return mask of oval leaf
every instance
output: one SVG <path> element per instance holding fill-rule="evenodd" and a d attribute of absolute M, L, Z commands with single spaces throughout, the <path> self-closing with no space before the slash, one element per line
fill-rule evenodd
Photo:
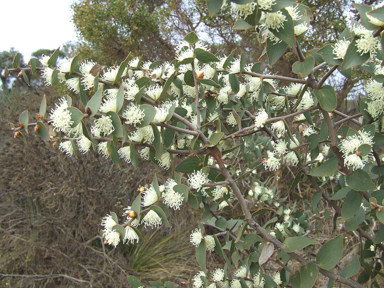
<path fill-rule="evenodd" d="M 194 51 L 194 55 L 195 54 L 197 59 L 203 63 L 215 62 L 219 62 L 220 60 L 213 54 L 205 50 L 200 48 L 196 48 Z"/>
<path fill-rule="evenodd" d="M 323 86 L 320 90 L 313 90 L 312 92 L 319 102 L 322 109 L 323 109 L 329 112 L 334 110 L 335 108 L 336 110 L 337 103 L 337 99 L 336 95 L 332 86 L 326 85 L 327 86 Z"/>
<path fill-rule="evenodd" d="M 300 236 L 296 236 L 294 237 L 289 237 L 285 239 L 284 244 L 288 246 L 284 250 L 284 252 L 288 253 L 297 251 L 309 245 L 315 245 L 320 243 L 312 239 L 307 238 L 307 237 Z"/>
<path fill-rule="evenodd" d="M 372 183 L 372 180 L 368 173 L 360 169 L 359 170 L 353 171 L 353 173 L 352 174 L 347 176 L 347 182 L 349 187 L 357 191 L 369 191 L 376 190 L 376 186 Z"/>
<path fill-rule="evenodd" d="M 310 56 L 308 58 L 307 56 L 303 62 L 298 61 L 294 63 L 292 67 L 292 71 L 296 74 L 297 74 L 302 78 L 304 78 L 309 75 L 313 68 L 315 63 L 315 61 L 314 57 Z"/>
<path fill-rule="evenodd" d="M 322 247 L 318 253 L 316 258 L 316 262 L 324 269 L 331 269 L 339 262 L 343 252 L 343 236 L 341 235 L 329 241 Z"/>
<path fill-rule="evenodd" d="M 101 104 L 102 98 L 103 87 L 100 87 L 94 95 L 88 102 L 86 106 L 85 111 L 92 117 L 97 113 Z"/>
<path fill-rule="evenodd" d="M 201 162 L 199 157 L 196 157 L 192 156 L 187 158 L 178 165 L 175 169 L 175 171 L 183 173 L 191 173 L 195 171 L 201 170 Z"/>

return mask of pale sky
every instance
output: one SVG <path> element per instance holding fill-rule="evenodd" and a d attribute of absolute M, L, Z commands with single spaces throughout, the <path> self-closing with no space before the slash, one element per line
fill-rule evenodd
<path fill-rule="evenodd" d="M 24 0 L 12 1 L 0 0 L 0 17 L 1 21 L 0 52 L 5 50 L 8 51 L 12 47 L 23 54 L 25 63 L 31 58 L 31 53 L 39 49 L 55 49 L 69 41 L 74 41 L 77 39 L 75 30 L 72 21 L 70 5 L 77 1 L 73 0 Z"/>

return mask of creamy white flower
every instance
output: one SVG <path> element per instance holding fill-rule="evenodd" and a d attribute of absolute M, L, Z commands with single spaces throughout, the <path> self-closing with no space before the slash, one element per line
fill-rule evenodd
<path fill-rule="evenodd" d="M 267 151 L 268 157 L 269 158 L 264 159 L 263 164 L 266 170 L 271 171 L 275 171 L 280 168 L 280 159 L 275 157 L 275 155 L 273 152 Z"/>
<path fill-rule="evenodd" d="M 201 229 L 196 228 L 194 232 L 193 230 L 190 235 L 190 241 L 194 246 L 198 247 L 200 244 L 203 238 L 203 235 Z"/>
<path fill-rule="evenodd" d="M 284 8 L 288 11 L 288 12 L 294 22 L 295 21 L 299 20 L 303 17 L 300 14 L 299 10 L 298 9 L 298 5 L 294 5 L 296 6 L 289 6 Z"/>
<path fill-rule="evenodd" d="M 42 55 L 42 58 L 40 59 L 39 60 L 42 65 L 46 67 L 48 67 L 48 62 L 50 58 L 50 56 Z"/>
<path fill-rule="evenodd" d="M 163 107 L 155 107 L 156 111 L 155 118 L 154 116 L 153 122 L 165 122 L 166 118 L 168 114 L 168 110 L 170 110 L 166 107 L 162 106 Z"/>
<path fill-rule="evenodd" d="M 134 100 L 136 95 L 140 90 L 138 85 L 136 84 L 134 79 L 130 78 L 123 80 L 124 90 L 125 99 L 129 100 L 130 101 Z"/>
<path fill-rule="evenodd" d="M 112 231 L 113 226 L 114 226 L 119 223 L 114 221 L 111 215 L 106 215 L 108 216 L 104 217 L 101 223 L 101 224 L 104 228 L 103 231 Z"/>
<path fill-rule="evenodd" d="M 253 2 L 245 4 L 236 4 L 232 2 L 231 3 L 231 9 L 232 13 L 238 13 L 241 17 L 245 18 L 249 15 L 251 15 L 256 8 L 257 7 L 257 3 L 255 2 Z"/>
<path fill-rule="evenodd" d="M 153 230 L 153 228 L 157 228 L 162 225 L 162 221 L 160 217 L 155 211 L 151 210 L 150 210 L 141 221 L 141 224 L 144 224 L 145 227 L 150 226 Z"/>
<path fill-rule="evenodd" d="M 79 140 L 77 140 L 77 144 L 79 148 L 79 151 L 83 153 L 87 153 L 89 151 L 92 144 L 92 142 L 87 138 L 83 134 Z"/>
<path fill-rule="evenodd" d="M 107 81 L 114 82 L 117 76 L 118 70 L 119 70 L 119 66 L 118 66 L 114 68 L 110 67 L 103 75 L 101 78 L 102 80 Z"/>
<path fill-rule="evenodd" d="M 113 245 L 115 247 L 119 244 L 120 240 L 120 234 L 114 230 L 112 231 L 106 231 L 103 236 L 109 245 Z"/>
<path fill-rule="evenodd" d="M 367 105 L 366 111 L 370 114 L 373 119 L 376 119 L 384 113 L 384 101 L 382 100 L 378 100 L 370 102 Z"/>
<path fill-rule="evenodd" d="M 244 96 L 247 92 L 246 86 L 244 84 L 240 83 L 239 90 L 236 94 L 237 97 L 240 98 Z"/>
<path fill-rule="evenodd" d="M 248 82 L 247 83 L 249 86 L 249 90 L 252 91 L 260 91 L 262 84 L 262 79 L 258 77 L 247 77 Z"/>
<path fill-rule="evenodd" d="M 237 270 L 235 271 L 234 276 L 237 277 L 245 278 L 247 275 L 247 268 L 246 266 L 242 266 Z"/>
<path fill-rule="evenodd" d="M 260 9 L 265 10 L 272 10 L 272 6 L 276 4 L 276 0 L 258 0 L 258 4 Z"/>
<path fill-rule="evenodd" d="M 96 119 L 91 127 L 91 133 L 96 137 L 100 137 L 101 135 L 102 132 L 104 136 L 110 135 L 115 129 L 112 123 L 112 121 L 111 116 L 102 115 L 100 118 Z"/>
<path fill-rule="evenodd" d="M 186 144 L 186 140 L 184 139 L 177 139 L 177 147 L 178 149 L 182 149 L 184 148 Z"/>
<path fill-rule="evenodd" d="M 125 229 L 125 235 L 123 241 L 123 243 L 129 243 L 134 244 L 134 242 L 138 243 L 139 241 L 139 237 L 133 227 L 127 226 Z"/>
<path fill-rule="evenodd" d="M 290 152 L 286 155 L 285 155 L 283 159 L 284 163 L 288 166 L 298 166 L 296 165 L 300 162 L 299 161 L 295 152 L 293 151 Z"/>
<path fill-rule="evenodd" d="M 303 84 L 293 83 L 291 83 L 289 87 L 284 88 L 286 94 L 296 96 L 299 94 L 303 86 Z"/>
<path fill-rule="evenodd" d="M 278 29 L 283 27 L 284 26 L 284 22 L 287 21 L 286 17 L 287 16 L 283 15 L 282 11 L 278 11 L 274 13 L 268 13 L 262 12 L 262 15 L 260 21 L 262 23 L 269 29 L 277 30 L 278 32 Z"/>
<path fill-rule="evenodd" d="M 198 272 L 192 279 L 193 284 L 193 288 L 199 288 L 203 287 L 204 284 L 200 277 L 204 277 L 206 276 L 204 272 L 202 271 Z"/>
<path fill-rule="evenodd" d="M 299 36 L 303 34 L 309 30 L 309 24 L 303 22 L 303 23 L 294 26 L 294 34 L 297 36 Z"/>
<path fill-rule="evenodd" d="M 188 85 L 183 85 L 183 91 L 184 95 L 185 95 L 189 97 L 195 97 L 196 94 L 195 87 L 192 87 Z"/>
<path fill-rule="evenodd" d="M 214 77 L 216 70 L 209 65 L 210 64 L 205 64 L 201 70 L 201 71 L 204 75 L 204 79 L 212 79 Z"/>
<path fill-rule="evenodd" d="M 346 156 L 344 160 L 344 164 L 349 168 L 353 170 L 360 169 L 362 169 L 365 165 L 366 161 L 362 161 L 364 160 L 359 156 L 355 154 L 351 154 L 347 156 Z"/>
<path fill-rule="evenodd" d="M 208 176 L 200 170 L 201 171 L 195 171 L 190 175 L 188 179 L 188 183 L 191 188 L 197 190 L 199 190 L 204 187 L 203 186 L 209 182 Z"/>
<path fill-rule="evenodd" d="M 265 123 L 268 119 L 268 115 L 265 109 L 261 109 L 256 113 L 255 118 L 255 130 L 257 130 L 263 127 L 264 127 Z"/>
<path fill-rule="evenodd" d="M 228 202 L 227 201 L 223 201 L 221 202 L 220 203 L 218 209 L 221 210 L 227 207 L 228 206 L 229 206 Z"/>
<path fill-rule="evenodd" d="M 274 148 L 274 153 L 275 151 L 277 155 L 283 155 L 287 153 L 287 143 L 283 140 L 278 139 L 280 140 L 275 141 L 277 142 L 272 141 L 272 144 Z"/>
<path fill-rule="evenodd" d="M 70 72 L 71 64 L 72 59 L 65 59 L 58 67 L 58 77 L 61 83 L 66 81 L 65 77 L 65 74 Z"/>
<path fill-rule="evenodd" d="M 74 77 L 65 81 L 66 84 L 69 89 L 76 94 L 78 94 L 80 91 L 80 82 L 79 77 Z"/>
<path fill-rule="evenodd" d="M 306 126 L 302 133 L 304 134 L 302 135 L 307 137 L 313 134 L 315 134 L 318 132 L 312 127 L 314 126 Z"/>
<path fill-rule="evenodd" d="M 139 142 L 144 141 L 144 143 L 151 144 L 154 140 L 154 133 L 151 125 L 150 125 L 143 127 L 139 128 L 129 137 L 131 141 Z"/>
<path fill-rule="evenodd" d="M 272 124 L 271 127 L 272 131 L 276 134 L 276 137 L 280 138 L 284 136 L 286 132 L 286 130 L 285 125 L 283 119 Z"/>
<path fill-rule="evenodd" d="M 166 191 L 162 194 L 163 201 L 167 206 L 176 210 L 180 209 L 181 204 L 182 205 L 184 198 L 184 196 L 177 192 L 173 190 L 173 187 L 178 184 L 172 179 L 169 179 L 168 178 Z"/>
<path fill-rule="evenodd" d="M 119 89 L 117 88 L 108 88 L 110 89 L 105 89 L 104 92 L 106 98 L 109 99 L 116 99 L 117 95 L 119 91 Z"/>
<path fill-rule="evenodd" d="M 261 276 L 260 271 L 253 277 L 253 283 L 255 288 L 263 288 L 265 284 L 265 280 L 263 276 Z"/>
<path fill-rule="evenodd" d="M 117 109 L 116 98 L 105 98 L 103 102 L 99 109 L 100 112 L 105 113 L 112 111 L 113 112 L 117 112 Z"/>
<path fill-rule="evenodd" d="M 282 283 L 280 275 L 280 272 L 277 271 L 274 275 L 273 277 L 273 281 L 278 285 L 281 285 Z"/>
<path fill-rule="evenodd" d="M 52 85 L 52 81 L 53 69 L 48 67 L 45 67 L 42 72 L 42 78 L 44 79 L 46 87 L 47 86 L 48 86 Z"/>
<path fill-rule="evenodd" d="M 157 85 L 153 86 L 151 86 L 146 92 L 147 96 L 156 101 L 160 96 L 162 92 L 163 88 L 161 86 Z"/>
<path fill-rule="evenodd" d="M 142 151 L 141 149 L 139 153 L 141 158 L 145 160 L 149 160 L 150 148 L 148 147 L 143 148 Z"/>
<path fill-rule="evenodd" d="M 213 252 L 216 244 L 215 243 L 214 237 L 210 235 L 206 235 L 204 238 L 206 245 L 206 250 L 210 252 Z"/>
<path fill-rule="evenodd" d="M 271 109 L 275 110 L 279 110 L 284 108 L 285 106 L 285 97 L 283 96 L 278 96 L 273 94 L 269 94 L 267 99 L 268 101 L 271 105 Z"/>
<path fill-rule="evenodd" d="M 233 288 L 242 288 L 242 286 L 240 280 L 237 279 L 233 279 L 231 282 L 230 287 Z"/>
<path fill-rule="evenodd" d="M 313 106 L 314 104 L 314 100 L 310 93 L 311 92 L 307 92 L 309 91 L 305 92 L 298 106 L 297 105 L 296 111 L 301 111 L 309 108 Z"/>
<path fill-rule="evenodd" d="M 55 131 L 60 131 L 66 133 L 68 132 L 74 122 L 71 119 L 71 114 L 69 110 L 67 110 L 68 106 L 67 100 L 63 97 L 59 99 L 59 105 L 55 104 L 56 108 L 51 110 L 50 117 L 52 121 L 52 125 L 54 126 Z"/>
<path fill-rule="evenodd" d="M 160 159 L 157 159 L 160 167 L 165 169 L 169 169 L 171 165 L 171 157 L 170 153 L 166 152 L 162 154 Z"/>
<path fill-rule="evenodd" d="M 384 22 L 374 17 L 367 13 L 366 12 L 366 16 L 367 16 L 370 23 L 372 23 L 372 24 L 380 27 L 384 25 Z"/>
<path fill-rule="evenodd" d="M 90 73 L 91 69 L 97 64 L 92 61 L 84 61 L 80 66 L 79 70 L 83 75 L 82 84 L 84 85 L 84 89 L 87 90 L 88 90 L 94 87 L 94 82 L 96 77 L 91 74 Z"/>
<path fill-rule="evenodd" d="M 72 144 L 72 142 L 70 141 L 64 141 L 66 142 L 61 142 L 59 146 L 60 151 L 65 152 L 67 156 L 71 156 L 70 157 L 74 154 L 74 150 Z"/>
<path fill-rule="evenodd" d="M 141 123 L 143 120 L 145 116 L 145 114 L 143 110 L 133 104 L 130 104 L 125 111 L 124 111 L 122 116 L 126 119 L 125 123 L 130 125 L 134 125 L 136 128 L 136 125 Z"/>
<path fill-rule="evenodd" d="M 229 112 L 231 113 L 227 116 L 226 120 L 227 124 L 233 127 L 237 126 L 237 122 L 232 112 Z"/>
<path fill-rule="evenodd" d="M 363 34 L 361 38 L 356 40 L 356 42 L 357 52 L 361 55 L 368 53 L 370 53 L 370 57 L 374 59 L 376 55 L 376 51 L 378 48 L 380 44 L 380 39 L 379 41 L 378 37 L 373 37 L 373 36 L 372 32 L 368 34 Z"/>
<path fill-rule="evenodd" d="M 120 148 L 118 151 L 119 156 L 124 159 L 127 163 L 131 163 L 130 155 L 131 151 L 130 146 L 127 146 Z"/>
<path fill-rule="evenodd" d="M 334 44 L 333 49 L 333 53 L 336 57 L 333 58 L 336 59 L 344 59 L 346 53 L 350 43 L 350 42 L 351 41 L 343 39 L 345 40 L 339 40 Z"/>
<path fill-rule="evenodd" d="M 224 271 L 223 269 L 217 268 L 216 268 L 213 273 L 212 276 L 212 280 L 215 282 L 220 282 L 224 280 L 224 276 L 225 276 Z"/>
<path fill-rule="evenodd" d="M 142 205 L 145 206 L 149 206 L 159 201 L 159 198 L 156 191 L 152 185 L 151 183 L 150 187 L 145 189 L 142 193 Z"/>
<path fill-rule="evenodd" d="M 137 57 L 134 58 L 128 63 L 129 67 L 136 68 L 138 68 L 138 63 L 139 65 L 140 59 Z"/>
<path fill-rule="evenodd" d="M 229 191 L 227 187 L 220 186 L 216 186 L 214 190 L 212 192 L 212 196 L 215 198 L 212 200 L 216 201 L 222 198 L 223 198 L 224 194 L 228 194 Z"/>
<path fill-rule="evenodd" d="M 217 100 L 222 104 L 227 104 L 229 100 L 229 94 L 232 90 L 230 86 L 226 86 L 222 88 L 221 88 L 217 97 Z"/>
<path fill-rule="evenodd" d="M 234 74 L 239 73 L 241 72 L 240 67 L 241 69 L 240 64 L 240 60 L 241 62 L 240 56 L 239 58 L 235 58 L 231 63 L 231 65 L 229 69 L 228 69 L 230 73 L 230 74 Z"/>
<path fill-rule="evenodd" d="M 370 80 L 366 82 L 365 86 L 365 90 L 367 93 L 368 98 L 369 98 L 373 100 L 379 100 L 383 101 L 384 97 L 384 89 L 383 84 L 374 80 Z"/>
<path fill-rule="evenodd" d="M 109 152 L 107 146 L 109 142 L 101 142 L 97 145 L 98 153 L 102 155 L 103 158 L 108 158 L 109 156 Z"/>

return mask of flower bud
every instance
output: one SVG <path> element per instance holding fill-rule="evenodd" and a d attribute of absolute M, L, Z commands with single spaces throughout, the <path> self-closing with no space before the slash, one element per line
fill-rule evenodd
<path fill-rule="evenodd" d="M 135 211 L 131 210 L 127 212 L 127 215 L 131 218 L 136 218 L 137 217 L 137 213 Z"/>
<path fill-rule="evenodd" d="M 40 120 L 44 120 L 44 116 L 40 115 L 42 114 L 36 113 L 36 117 L 40 119 Z"/>
<path fill-rule="evenodd" d="M 24 128 L 24 124 L 20 122 L 18 122 L 18 125 L 20 128 Z"/>
<path fill-rule="evenodd" d="M 36 134 L 39 129 L 39 125 L 36 125 L 34 128 L 34 132 L 36 132 Z"/>
<path fill-rule="evenodd" d="M 20 134 L 21 132 L 20 131 L 16 131 L 14 134 L 14 138 L 16 139 Z"/>
<path fill-rule="evenodd" d="M 20 71 L 17 76 L 17 77 L 21 77 L 22 75 L 22 71 Z"/>

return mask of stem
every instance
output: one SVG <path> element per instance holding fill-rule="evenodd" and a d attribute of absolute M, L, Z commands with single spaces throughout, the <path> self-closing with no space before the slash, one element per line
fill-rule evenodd
<path fill-rule="evenodd" d="M 195 71 L 195 66 L 193 61 L 192 63 L 192 72 L 194 80 L 195 90 L 195 100 L 196 106 L 197 122 L 197 126 L 199 130 L 201 126 L 200 108 L 199 105 L 199 91 L 196 74 Z"/>

